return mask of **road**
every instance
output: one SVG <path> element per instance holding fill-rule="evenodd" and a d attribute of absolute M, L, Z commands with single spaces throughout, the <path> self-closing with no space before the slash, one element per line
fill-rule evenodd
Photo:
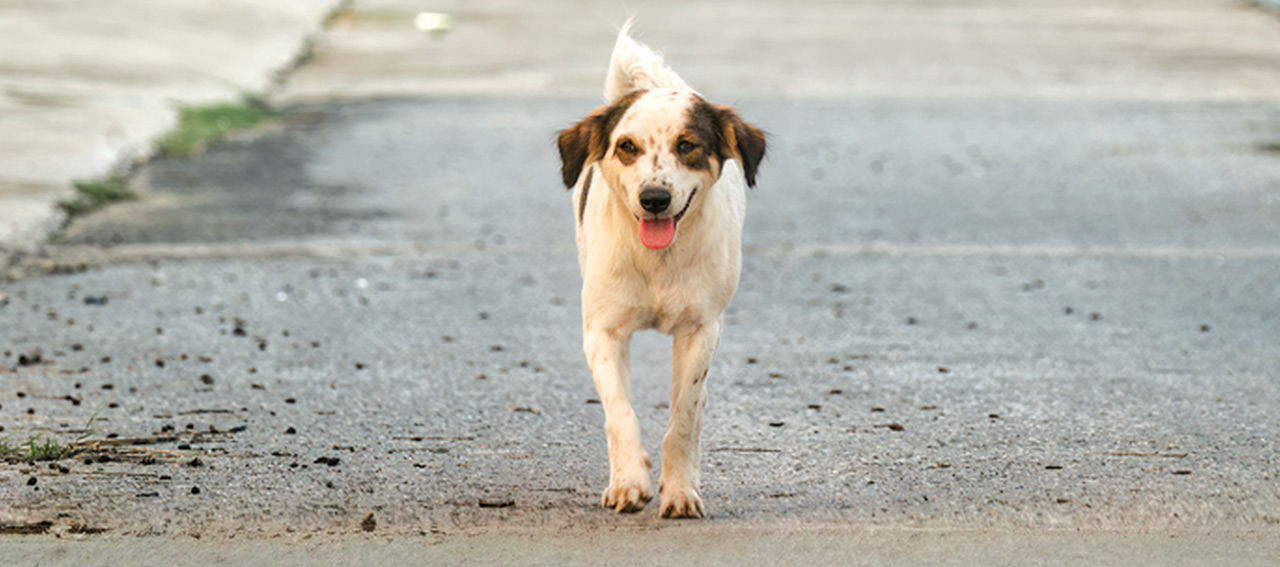
<path fill-rule="evenodd" d="M 1280 65 L 1279 23 L 1262 12 L 1215 3 L 1102 8 L 853 4 L 830 14 L 818 3 L 735 11 L 724 40 L 690 37 L 712 8 L 667 6 L 639 17 L 642 38 L 666 50 L 687 80 L 770 132 L 770 153 L 749 201 L 744 272 L 710 381 L 702 481 L 709 518 L 688 532 L 655 512 L 619 517 L 596 506 L 607 475 L 600 409 L 581 355 L 570 203 L 558 180 L 553 134 L 598 104 L 596 77 L 611 45 L 610 14 L 590 13 L 559 41 L 541 42 L 573 7 L 529 8 L 482 2 L 458 10 L 454 29 L 439 39 L 421 38 L 394 4 L 360 3 L 276 97 L 285 107 L 278 124 L 214 144 L 200 158 L 153 160 L 132 181 L 148 197 L 72 223 L 54 253 L 68 272 L 19 280 L 0 293 L 0 425 L 19 438 L 35 431 L 70 440 L 85 431 L 111 445 L 59 465 L 0 466 L 0 498 L 12 504 L 0 520 L 74 537 L 77 532 L 356 541 L 337 557 L 381 537 L 459 549 L 527 545 L 532 557 L 579 557 L 583 545 L 669 534 L 672 549 L 698 549 L 693 532 L 740 550 L 769 533 L 814 543 L 814 557 L 841 557 L 855 541 L 867 560 L 1018 564 L 1031 540 L 1047 565 L 1064 557 L 1132 565 L 1133 554 L 1161 564 L 1264 564 L 1280 544 L 1280 379 L 1280 231 L 1280 103 L 1264 72 Z M 644 334 L 634 349 L 637 411 L 655 459 L 667 408 L 667 340 Z M 721 63 L 754 44 L 762 61 L 746 70 Z M 1124 48 L 1142 39 L 1141 57 Z"/>

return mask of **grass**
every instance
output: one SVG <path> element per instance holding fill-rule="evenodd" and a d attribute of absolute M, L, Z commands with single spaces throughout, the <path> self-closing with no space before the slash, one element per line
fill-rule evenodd
<path fill-rule="evenodd" d="M 246 95 L 240 102 L 181 108 L 179 112 L 179 123 L 175 129 L 156 141 L 156 149 L 161 155 L 186 157 L 196 154 L 210 141 L 232 132 L 256 127 L 270 120 L 275 113 L 263 98 Z M 82 216 L 96 211 L 112 203 L 138 199 L 138 194 L 129 188 L 127 176 L 111 176 L 102 179 L 77 181 L 73 182 L 76 192 L 74 197 L 59 201 L 58 205 L 71 217 Z"/>
<path fill-rule="evenodd" d="M 97 210 L 111 203 L 136 199 L 138 195 L 128 187 L 127 180 L 123 177 L 114 176 L 98 180 L 86 181 L 75 181 L 73 184 L 76 190 L 76 197 L 59 201 L 58 205 L 71 217 L 84 215 Z"/>
<path fill-rule="evenodd" d="M 85 434 L 73 442 L 64 444 L 45 436 L 41 433 L 28 438 L 26 442 L 15 444 L 10 442 L 9 437 L 0 439 L 0 459 L 29 463 L 41 461 L 54 461 L 74 456 L 82 451 L 80 443 L 90 435 Z"/>
<path fill-rule="evenodd" d="M 274 113 L 266 101 L 257 97 L 247 96 L 239 103 L 228 103 L 181 108 L 179 112 L 179 123 L 173 131 L 156 141 L 156 147 L 160 154 L 173 157 L 184 157 L 196 154 L 209 142 L 232 132 L 254 128 L 270 120 Z"/>
<path fill-rule="evenodd" d="M 175 129 L 156 141 L 156 149 L 161 155 L 186 157 L 196 154 L 209 142 L 231 132 L 253 128 L 270 120 L 274 114 L 268 103 L 260 97 L 246 96 L 240 102 L 181 108 L 179 112 L 179 123 Z M 75 181 L 76 196 L 59 201 L 58 205 L 71 217 L 82 216 L 98 210 L 112 203 L 137 199 L 139 195 L 128 187 L 128 179 L 122 176 L 112 176 L 101 179 Z"/>
<path fill-rule="evenodd" d="M 84 432 L 72 442 L 64 444 L 46 436 L 42 433 L 38 433 L 28 438 L 25 443 L 14 443 L 10 441 L 12 435 L 0 438 L 0 459 L 28 463 L 43 461 L 53 461 L 72 457 L 80 453 L 85 446 L 83 442 L 93 435 L 92 425 L 97 417 L 96 414 L 90 417 Z"/>
<path fill-rule="evenodd" d="M 27 463 L 57 460 L 73 456 L 79 452 L 74 443 L 68 444 L 62 444 L 52 439 L 46 438 L 41 434 L 37 434 L 28 439 L 26 443 L 12 444 L 8 438 L 0 439 L 0 458 Z"/>

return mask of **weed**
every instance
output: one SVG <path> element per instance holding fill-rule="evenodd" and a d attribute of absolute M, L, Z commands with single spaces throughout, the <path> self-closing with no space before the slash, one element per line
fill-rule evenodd
<path fill-rule="evenodd" d="M 114 176 L 98 180 L 86 181 L 75 181 L 73 184 L 76 190 L 75 198 L 61 200 L 57 203 L 68 215 L 73 217 L 87 214 L 97 210 L 111 203 L 116 202 L 137 199 L 137 194 L 128 187 L 127 180 L 123 177 Z"/>
<path fill-rule="evenodd" d="M 253 128 L 269 120 L 274 113 L 269 104 L 260 97 L 247 96 L 239 103 L 228 103 L 181 108 L 179 112 L 179 123 L 173 131 L 157 140 L 156 149 L 163 155 L 174 157 L 182 157 L 194 155 L 208 142 L 221 137 L 231 132 Z"/>
<path fill-rule="evenodd" d="M 29 437 L 25 443 L 14 443 L 10 441 L 12 435 L 0 439 L 0 459 L 28 463 L 40 461 L 53 461 L 72 457 L 84 450 L 87 445 L 83 442 L 92 435 L 91 425 L 97 418 L 97 413 L 89 418 L 84 432 L 72 442 L 64 444 L 47 437 L 42 432 Z"/>
<path fill-rule="evenodd" d="M 8 437 L 0 440 L 0 456 L 8 460 L 13 460 L 28 463 L 39 461 L 57 460 L 73 456 L 79 451 L 74 444 L 62 444 L 41 434 L 36 434 L 23 443 L 14 444 L 10 442 Z"/>

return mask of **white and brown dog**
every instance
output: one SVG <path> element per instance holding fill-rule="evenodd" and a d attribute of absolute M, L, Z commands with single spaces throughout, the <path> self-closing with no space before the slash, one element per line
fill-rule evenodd
<path fill-rule="evenodd" d="M 584 350 L 604 410 L 610 467 L 610 484 L 603 494 L 602 505 L 620 512 L 638 512 L 652 499 L 649 460 L 642 443 L 638 419 L 631 405 L 629 346 L 634 331 L 651 328 L 673 336 L 670 419 L 663 441 L 659 490 L 662 517 L 701 517 L 704 512 L 699 493 L 698 453 L 707 373 L 721 336 L 722 314 L 734 294 L 739 280 L 746 188 L 755 184 L 757 167 L 765 153 L 765 133 L 743 121 L 731 107 L 711 105 L 665 65 L 661 57 L 628 36 L 629 22 L 619 33 L 606 80 L 604 105 L 558 136 L 564 184 L 571 188 L 581 272 Z"/>

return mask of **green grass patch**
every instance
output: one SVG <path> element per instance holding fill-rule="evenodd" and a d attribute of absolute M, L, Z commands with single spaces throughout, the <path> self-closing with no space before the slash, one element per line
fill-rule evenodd
<path fill-rule="evenodd" d="M 43 461 L 53 461 L 72 457 L 83 451 L 86 446 L 84 442 L 93 435 L 92 426 L 97 417 L 96 412 L 88 421 L 82 434 L 70 443 L 61 443 L 40 433 L 30 436 L 25 442 L 17 443 L 11 442 L 12 435 L 0 438 L 0 460 L 28 463 Z"/>
<path fill-rule="evenodd" d="M 29 463 L 40 461 L 52 461 L 71 457 L 79 453 L 80 449 L 75 442 L 64 444 L 46 437 L 42 434 L 37 434 L 27 439 L 26 443 L 11 443 L 8 437 L 0 439 L 0 457 L 5 460 Z"/>
<path fill-rule="evenodd" d="M 138 195 L 128 187 L 127 179 L 114 176 L 98 180 L 86 181 L 75 181 L 73 184 L 76 190 L 76 195 L 72 198 L 59 201 L 58 205 L 71 217 L 83 215 L 98 210 L 111 203 L 136 199 Z"/>
<path fill-rule="evenodd" d="M 256 97 L 245 97 L 241 103 L 229 103 L 181 108 L 179 112 L 179 123 L 173 131 L 156 141 L 156 148 L 162 155 L 184 157 L 196 154 L 209 142 L 232 132 L 254 128 L 270 120 L 274 114 L 267 101 Z"/>

